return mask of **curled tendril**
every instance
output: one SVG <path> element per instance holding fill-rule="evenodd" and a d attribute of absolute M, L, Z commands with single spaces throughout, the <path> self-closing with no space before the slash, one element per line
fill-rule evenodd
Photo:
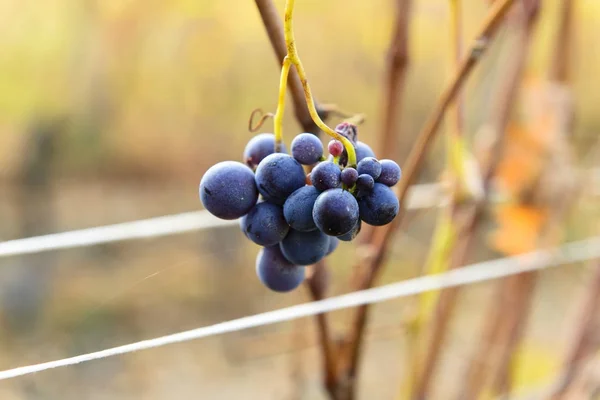
<path fill-rule="evenodd" d="M 275 114 L 268 112 L 270 113 L 264 113 L 263 109 L 258 108 L 254 110 L 253 110 L 250 116 L 248 126 L 249 131 L 253 133 L 260 129 L 261 127 L 268 118 L 273 118 Z M 260 118 L 256 124 L 257 125 L 253 125 L 253 122 L 257 114 L 260 114 Z"/>

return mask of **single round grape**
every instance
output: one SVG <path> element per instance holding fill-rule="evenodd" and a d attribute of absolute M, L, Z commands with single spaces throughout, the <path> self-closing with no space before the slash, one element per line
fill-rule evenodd
<path fill-rule="evenodd" d="M 244 221 L 244 217 L 243 217 L 238 220 L 238 221 L 240 229 L 244 234 L 248 239 L 248 235 L 246 231 L 245 230 Z"/>
<path fill-rule="evenodd" d="M 341 182 L 341 172 L 339 166 L 334 163 L 330 161 L 323 161 L 314 168 L 311 173 L 311 180 L 314 187 L 320 191 L 324 191 L 330 189 L 339 187 Z"/>
<path fill-rule="evenodd" d="M 265 200 L 278 205 L 283 205 L 287 197 L 296 190 L 305 185 L 305 174 L 302 166 L 292 157 L 286 154 L 280 153 L 275 153 L 269 155 L 263 159 L 256 169 L 255 177 L 258 190 Z"/>
<path fill-rule="evenodd" d="M 366 144 L 362 142 L 357 141 L 355 145 L 356 161 L 358 164 L 361 160 L 366 157 L 375 157 L 373 150 Z M 348 161 L 347 151 L 345 149 L 340 157 L 340 165 L 346 165 Z"/>
<path fill-rule="evenodd" d="M 328 151 L 332 156 L 337 157 L 341 155 L 343 153 L 344 149 L 343 143 L 337 140 L 331 140 L 328 145 Z"/>
<path fill-rule="evenodd" d="M 357 170 L 359 175 L 366 174 L 372 176 L 375 180 L 380 176 L 382 168 L 380 162 L 376 158 L 372 157 L 365 157 L 358 163 Z"/>
<path fill-rule="evenodd" d="M 356 153 L 357 163 L 361 161 L 363 159 L 367 157 L 375 157 L 375 154 L 371 147 L 366 144 L 366 143 L 359 141 L 357 141 L 355 148 Z"/>
<path fill-rule="evenodd" d="M 243 164 L 238 162 L 230 161 L 225 161 L 217 164 L 208 169 L 200 181 L 199 192 L 201 200 L 205 208 L 212 214 L 222 219 L 231 220 L 239 218 L 247 213 L 256 204 L 258 197 L 258 193 L 252 170 Z"/>
<path fill-rule="evenodd" d="M 261 282 L 268 288 L 277 292 L 288 292 L 298 287 L 305 280 L 305 268 L 291 263 L 284 257 L 280 250 L 279 246 L 272 246 L 261 249 L 257 255 L 256 264 L 256 273 Z"/>
<path fill-rule="evenodd" d="M 355 184 L 357 180 L 359 175 L 357 170 L 353 168 L 349 167 L 347 167 L 341 171 L 341 180 L 347 187 L 351 187 Z"/>
<path fill-rule="evenodd" d="M 360 232 L 362 223 L 360 219 L 358 219 L 357 223 L 350 232 L 347 233 L 343 235 L 336 237 L 340 240 L 345 241 L 352 241 Z"/>
<path fill-rule="evenodd" d="M 368 191 L 373 189 L 375 182 L 375 181 L 372 176 L 365 174 L 360 174 L 356 182 L 357 188 L 362 191 Z"/>
<path fill-rule="evenodd" d="M 363 193 L 358 199 L 360 214 L 360 218 L 366 223 L 370 225 L 377 226 L 386 225 L 394 219 L 399 210 L 399 202 L 393 191 L 386 185 L 376 182 L 372 191 Z"/>
<path fill-rule="evenodd" d="M 377 181 L 386 185 L 390 187 L 397 184 L 401 177 L 401 170 L 399 166 L 394 160 L 385 159 L 380 161 L 381 167 L 381 173 Z"/>
<path fill-rule="evenodd" d="M 310 133 L 301 133 L 294 138 L 291 144 L 291 149 L 292 155 L 299 163 L 306 165 L 311 165 L 317 163 L 323 155 L 323 146 L 320 140 L 317 136 Z"/>
<path fill-rule="evenodd" d="M 284 203 L 283 214 L 287 222 L 293 229 L 304 232 L 315 230 L 318 229 L 313 220 L 312 213 L 313 207 L 316 200 L 320 193 L 317 189 L 312 186 L 304 186 L 291 194 Z"/>
<path fill-rule="evenodd" d="M 287 260 L 296 265 L 311 265 L 321 260 L 326 255 L 329 245 L 329 237 L 318 230 L 307 232 L 302 232 L 292 229 L 289 232 L 280 244 L 281 251 Z"/>
<path fill-rule="evenodd" d="M 272 246 L 280 242 L 287 234 L 289 230 L 289 226 L 284 217 L 282 207 L 268 202 L 262 202 L 255 205 L 242 219 L 241 225 L 243 230 L 247 237 L 255 243 L 264 246 Z"/>
<path fill-rule="evenodd" d="M 262 133 L 255 136 L 248 141 L 243 154 L 243 160 L 249 167 L 254 168 L 267 156 L 275 152 L 275 138 L 273 133 Z M 281 153 L 286 153 L 285 145 L 282 143 Z"/>
<path fill-rule="evenodd" d="M 343 235 L 351 231 L 356 224 L 359 218 L 359 209 L 357 201 L 352 194 L 347 191 L 340 189 L 329 189 L 318 196 L 313 209 L 313 218 L 318 228 L 327 235 L 334 236 L 338 236 Z"/>
<path fill-rule="evenodd" d="M 337 248 L 339 244 L 339 239 L 336 237 L 329 236 L 329 246 L 326 255 L 327 256 L 334 252 Z"/>

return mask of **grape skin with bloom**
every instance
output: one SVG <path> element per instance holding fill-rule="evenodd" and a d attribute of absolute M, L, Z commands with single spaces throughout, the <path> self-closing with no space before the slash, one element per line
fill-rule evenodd
<path fill-rule="evenodd" d="M 400 167 L 392 160 L 377 160 L 370 146 L 356 140 L 356 128 L 348 129 L 357 154 L 357 166 L 347 166 L 347 153 L 341 142 L 333 140 L 328 144 L 329 157 L 324 161 L 321 141 L 312 134 L 300 134 L 292 141 L 292 155 L 285 154 L 285 146 L 281 143 L 282 152 L 276 154 L 274 134 L 267 133 L 259 134 L 249 141 L 244 151 L 244 164 L 232 161 L 221 162 L 210 168 L 201 179 L 199 190 L 202 202 L 208 211 L 219 218 L 228 219 L 240 218 L 240 228 L 248 239 L 262 246 L 256 260 L 256 274 L 265 287 L 276 292 L 288 292 L 298 287 L 305 279 L 305 266 L 315 264 L 336 250 L 341 241 L 353 241 L 361 230 L 362 222 L 372 225 L 383 225 L 392 221 L 399 211 L 398 201 L 390 187 L 396 184 L 401 176 Z M 307 175 L 302 164 L 315 165 Z"/>

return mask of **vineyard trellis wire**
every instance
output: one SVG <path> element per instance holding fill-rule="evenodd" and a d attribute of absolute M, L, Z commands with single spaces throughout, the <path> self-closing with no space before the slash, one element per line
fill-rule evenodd
<path fill-rule="evenodd" d="M 120 241 L 127 240 L 157 237 L 238 224 L 238 220 L 221 220 L 203 210 L 122 223 L 33 237 L 0 242 L 0 258 L 4 257 L 36 253 L 53 250 L 73 248 Z M 442 187 L 437 184 L 422 184 L 412 186 L 407 206 L 411 210 L 431 208 L 441 204 L 446 200 L 441 195 Z"/>
<path fill-rule="evenodd" d="M 0 380 L 3 380 L 56 368 L 167 345 L 286 321 L 366 304 L 371 304 L 430 291 L 476 283 L 531 271 L 583 261 L 600 257 L 600 236 L 569 243 L 557 248 L 537 251 L 518 256 L 486 261 L 435 275 L 424 276 L 338 296 L 232 320 L 216 324 L 104 350 L 49 362 L 0 371 Z"/>

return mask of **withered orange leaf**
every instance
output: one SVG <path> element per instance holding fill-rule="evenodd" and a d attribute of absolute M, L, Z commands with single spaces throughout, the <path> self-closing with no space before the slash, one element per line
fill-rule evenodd
<path fill-rule="evenodd" d="M 496 219 L 499 226 L 497 230 L 491 234 L 489 240 L 492 247 L 503 254 L 510 255 L 516 255 L 535 250 L 537 246 L 537 241 L 547 216 L 547 211 L 533 207 L 514 204 L 500 206 L 496 211 Z"/>

